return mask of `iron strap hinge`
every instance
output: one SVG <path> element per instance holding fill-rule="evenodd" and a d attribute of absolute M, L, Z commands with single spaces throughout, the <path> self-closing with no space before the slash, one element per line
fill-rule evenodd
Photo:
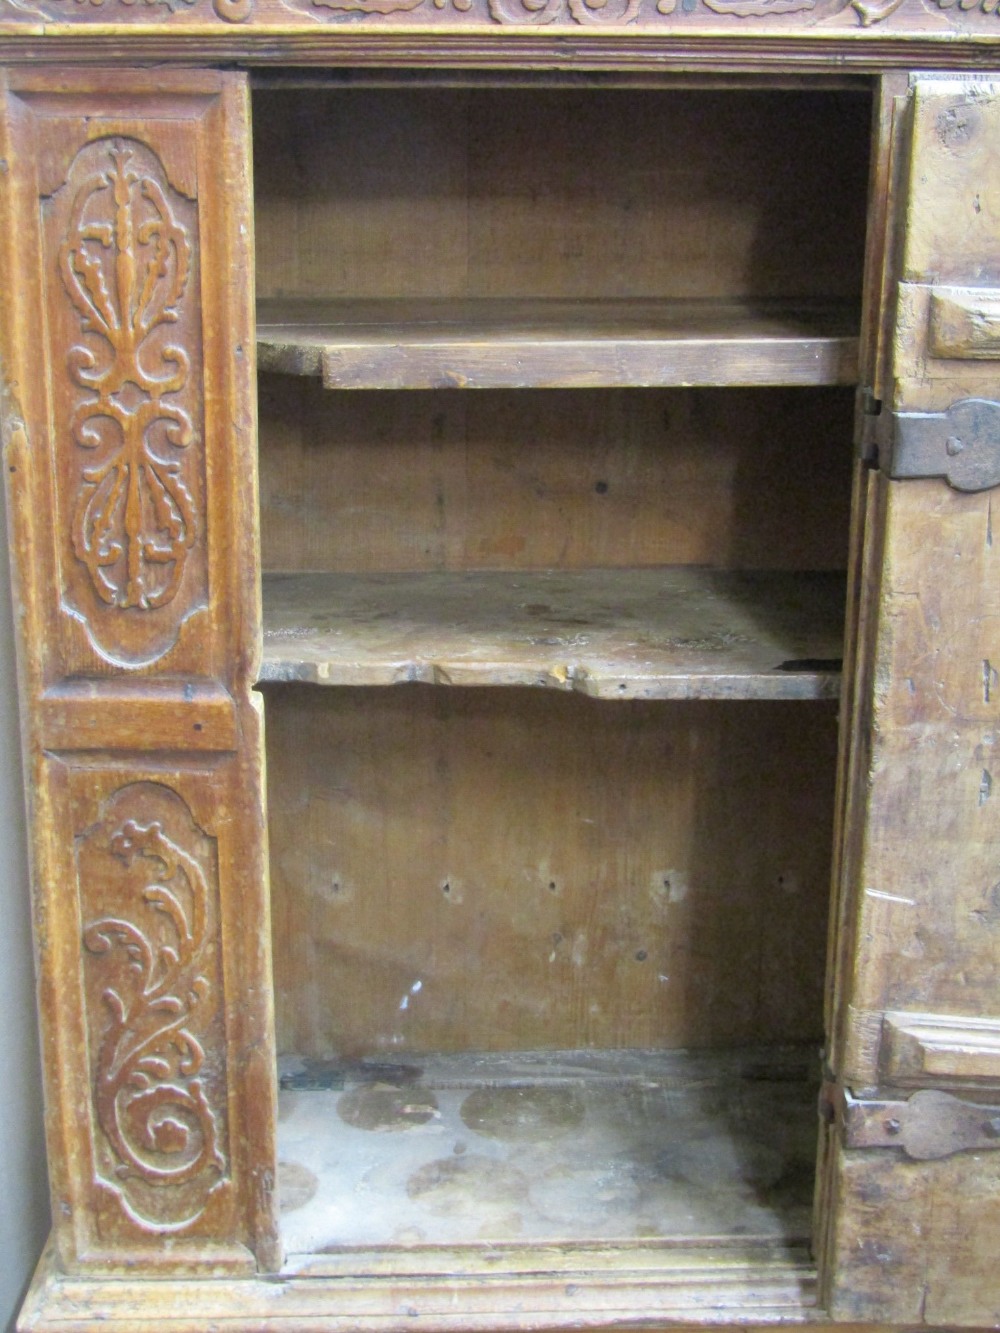
<path fill-rule="evenodd" d="M 895 479 L 944 477 L 954 489 L 967 492 L 981 491 L 1000 485 L 1000 403 L 988 399 L 969 398 L 957 400 L 946 411 L 938 413 L 888 411 L 863 390 L 859 397 L 857 435 L 861 457 Z"/>
<path fill-rule="evenodd" d="M 839 1125 L 845 1148 L 895 1148 L 913 1160 L 935 1160 L 966 1151 L 982 1151 L 1000 1148 L 1000 1106 L 974 1104 L 942 1091 L 930 1089 L 918 1091 L 906 1100 L 857 1099 L 850 1090 L 832 1082 L 825 1082 L 822 1088 L 820 1102 L 821 1115 L 827 1122 Z"/>

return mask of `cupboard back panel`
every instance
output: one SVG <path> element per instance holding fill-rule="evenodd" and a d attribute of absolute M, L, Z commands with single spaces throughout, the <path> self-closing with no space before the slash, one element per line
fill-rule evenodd
<path fill-rule="evenodd" d="M 326 92 L 267 91 L 256 94 L 254 135 L 259 296 L 312 297 L 666 297 L 681 298 L 860 297 L 870 109 L 866 95 L 844 92 L 555 90 L 346 89 Z"/>
<path fill-rule="evenodd" d="M 360 572 L 604 567 L 685 564 L 754 568 L 836 569 L 846 566 L 854 395 L 845 389 L 331 393 L 308 381 L 273 375 L 260 378 L 261 514 L 264 569 Z"/>
<path fill-rule="evenodd" d="M 343 690 L 288 686 L 266 691 L 271 870 L 279 1050 L 314 1057 L 356 1057 L 411 1052 L 623 1047 L 664 1048 L 820 1039 L 837 710 L 832 704 L 605 703 L 533 690 L 446 690 L 422 686 Z"/>

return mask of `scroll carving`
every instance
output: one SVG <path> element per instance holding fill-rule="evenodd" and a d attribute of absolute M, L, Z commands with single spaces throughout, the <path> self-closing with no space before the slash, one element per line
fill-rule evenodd
<path fill-rule="evenodd" d="M 863 26 L 870 26 L 885 20 L 906 4 L 907 0 L 852 0 L 852 5 Z M 1000 13 L 1000 0 L 927 0 L 927 4 L 932 4 L 941 10 L 956 9 L 961 12 L 976 11 L 989 15 Z"/>
<path fill-rule="evenodd" d="M 78 333 L 66 352 L 68 435 L 82 455 L 65 503 L 72 555 L 85 572 L 90 594 L 70 598 L 96 646 L 113 659 L 129 666 L 149 663 L 171 646 L 181 622 L 202 590 L 188 587 L 188 599 L 182 596 L 192 552 L 203 536 L 204 521 L 200 511 L 200 394 L 188 336 L 198 317 L 190 204 L 171 188 L 160 160 L 149 148 L 131 139 L 102 140 L 81 150 L 68 176 L 70 201 L 56 260 L 61 285 L 75 316 Z"/>
<path fill-rule="evenodd" d="M 200 1218 L 210 1197 L 227 1181 L 221 1084 L 222 1040 L 218 1010 L 219 984 L 215 913 L 217 890 L 214 842 L 196 826 L 184 801 L 159 783 L 136 783 L 120 789 L 106 804 L 101 822 L 77 839 L 77 861 L 82 902 L 102 908 L 84 926 L 89 1024 L 93 1045 L 94 1107 L 101 1140 L 96 1153 L 99 1177 L 118 1197 L 128 1217 L 141 1228 L 158 1234 L 186 1229 Z"/>
<path fill-rule="evenodd" d="M 228 22 L 242 22 L 252 14 L 255 0 L 213 0 L 212 8 L 219 18 Z M 134 7 L 166 9 L 172 13 L 186 7 L 198 5 L 199 0 L 114 0 L 115 3 L 130 9 Z M 109 0 L 74 0 L 75 5 L 91 8 L 103 8 Z"/>
<path fill-rule="evenodd" d="M 926 12 L 953 11 L 956 31 L 974 26 L 968 20 L 1000 14 L 1000 0 L 210 0 L 93 0 L 0 0 L 0 7 L 43 18 L 62 18 L 75 11 L 82 19 L 93 9 L 117 10 L 121 21 L 138 21 L 143 10 L 196 15 L 198 22 L 213 15 L 226 23 L 253 23 L 256 18 L 272 21 L 274 12 L 283 10 L 336 22 L 343 16 L 360 14 L 389 19 L 397 15 L 401 24 L 433 21 L 436 12 L 447 10 L 468 16 L 470 23 L 543 26 L 552 23 L 598 24 L 613 27 L 643 26 L 660 27 L 694 21 L 713 15 L 735 20 L 802 17 L 801 26 L 812 26 L 816 20 L 835 20 L 838 28 L 860 24 L 863 28 L 879 24 L 903 9 L 917 21 Z"/>
<path fill-rule="evenodd" d="M 69 373 L 78 385 L 97 394 L 81 401 L 71 429 L 79 446 L 99 452 L 96 461 L 83 472 L 84 485 L 76 511 L 73 536 L 76 555 L 86 567 L 99 597 L 110 605 L 148 609 L 168 603 L 176 593 L 196 528 L 191 496 L 182 475 L 180 458 L 165 449 L 158 454 L 152 442 L 155 427 L 162 427 L 163 440 L 178 452 L 190 446 L 193 433 L 189 412 L 166 397 L 182 395 L 189 381 L 189 355 L 173 342 L 159 348 L 158 366 L 144 364 L 146 343 L 155 327 L 176 321 L 190 272 L 192 245 L 184 228 L 177 222 L 160 182 L 134 168 L 134 152 L 120 141 L 108 148 L 106 165 L 84 181 L 75 198 L 69 231 L 60 250 L 59 263 L 64 285 L 81 318 L 83 333 L 96 333 L 107 345 L 111 358 L 102 366 L 89 345 L 73 345 L 68 354 Z M 115 427 L 110 444 L 105 441 L 105 422 Z"/>

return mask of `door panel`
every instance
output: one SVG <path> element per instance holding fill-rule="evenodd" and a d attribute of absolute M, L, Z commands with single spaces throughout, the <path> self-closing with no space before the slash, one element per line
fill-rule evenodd
<path fill-rule="evenodd" d="M 1000 342 L 994 334 L 994 302 L 1000 302 L 1000 83 L 917 76 L 899 107 L 907 157 L 897 215 L 895 316 L 881 412 L 861 432 L 879 453 L 869 489 L 864 629 L 855 670 L 871 687 L 856 707 L 850 827 L 841 880 L 821 1188 L 821 1285 L 835 1317 L 986 1326 L 1000 1318 L 1000 1271 L 994 1254 L 1000 1206 L 1000 1076 L 1000 529 L 998 523 L 1000 438 L 989 409 L 969 409 L 967 402 L 1000 399 Z"/>

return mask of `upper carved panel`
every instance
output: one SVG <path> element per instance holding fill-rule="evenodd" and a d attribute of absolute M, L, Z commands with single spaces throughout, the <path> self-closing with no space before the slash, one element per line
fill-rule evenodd
<path fill-rule="evenodd" d="M 44 207 L 52 256 L 51 287 L 56 466 L 60 516 L 63 605 L 83 624 L 97 652 L 118 665 L 144 665 L 159 658 L 176 640 L 181 623 L 206 600 L 204 548 L 204 480 L 196 212 L 191 203 L 170 186 L 162 163 L 148 146 L 126 137 L 90 143 L 75 157 L 64 185 Z"/>
<path fill-rule="evenodd" d="M 1000 0 L 0 0 L 0 19 L 30 18 L 59 22 L 159 23 L 172 17 L 178 24 L 249 23 L 270 28 L 310 18 L 318 22 L 334 23 L 363 16 L 388 26 L 464 25 L 545 25 L 559 24 L 630 28 L 639 25 L 683 32 L 684 26 L 718 26 L 719 21 L 759 20 L 786 29 L 856 29 L 889 24 L 900 30 L 932 35 L 972 29 L 991 31 L 997 22 Z"/>

